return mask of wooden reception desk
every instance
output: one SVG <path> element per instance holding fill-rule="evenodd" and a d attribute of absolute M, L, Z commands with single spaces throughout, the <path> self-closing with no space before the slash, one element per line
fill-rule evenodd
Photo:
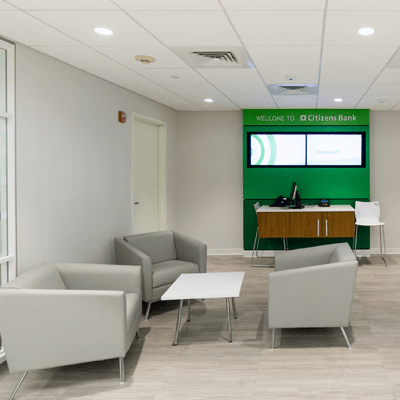
<path fill-rule="evenodd" d="M 277 207 L 262 206 L 257 211 L 257 218 L 260 238 L 345 238 L 354 237 L 355 217 L 354 208 L 349 205 L 332 205 L 329 207 L 307 206 L 302 209 L 293 209 Z"/>

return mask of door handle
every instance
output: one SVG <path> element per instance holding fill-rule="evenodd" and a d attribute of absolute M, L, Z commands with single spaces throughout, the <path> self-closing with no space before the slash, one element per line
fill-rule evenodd
<path fill-rule="evenodd" d="M 317 236 L 319 236 L 320 226 L 320 220 L 317 220 Z"/>
<path fill-rule="evenodd" d="M 134 202 L 134 205 L 138 205 L 140 203 L 138 202 Z"/>
<path fill-rule="evenodd" d="M 326 226 L 326 236 L 328 236 L 328 220 L 327 219 L 325 220 Z"/>

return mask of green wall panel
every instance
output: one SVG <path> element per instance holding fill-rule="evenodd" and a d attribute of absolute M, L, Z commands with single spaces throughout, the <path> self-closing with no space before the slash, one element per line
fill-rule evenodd
<path fill-rule="evenodd" d="M 253 246 L 257 224 L 254 203 L 258 201 L 263 205 L 269 205 L 280 195 L 289 196 L 293 180 L 297 183 L 302 203 L 317 204 L 318 200 L 324 198 L 330 199 L 332 204 L 347 204 L 355 206 L 355 201 L 370 201 L 370 149 L 369 126 L 369 110 L 243 110 L 243 184 L 244 250 L 251 250 Z M 366 132 L 366 138 L 365 167 L 357 168 L 335 167 L 287 167 L 247 168 L 247 136 L 248 132 Z M 299 248 L 346 241 L 352 246 L 353 239 L 324 239 L 289 239 L 289 248 Z M 360 227 L 357 248 L 362 249 L 370 249 L 369 227 Z M 283 239 L 260 239 L 260 249 L 283 249 Z"/>

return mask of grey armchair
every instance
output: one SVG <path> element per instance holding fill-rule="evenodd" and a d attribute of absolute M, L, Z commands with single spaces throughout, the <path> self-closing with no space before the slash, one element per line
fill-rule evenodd
<path fill-rule="evenodd" d="M 10 373 L 24 372 L 9 399 L 13 398 L 28 371 L 114 358 L 119 358 L 120 368 L 120 382 L 124 383 L 124 358 L 137 333 L 141 317 L 141 267 L 113 265 L 81 264 L 44 264 L 33 268 L 0 288 L 0 331 Z"/>
<path fill-rule="evenodd" d="M 348 243 L 340 243 L 278 253 L 275 260 L 275 272 L 269 273 L 269 293 L 268 314 L 269 328 L 272 328 L 272 338 L 271 349 L 274 348 L 275 328 L 326 327 L 340 327 L 348 347 L 352 348 L 342 327 L 348 327 L 350 322 L 350 315 L 357 274 L 358 263 Z"/>
<path fill-rule="evenodd" d="M 143 301 L 147 303 L 147 307 L 145 319 L 146 321 L 149 315 L 151 304 L 156 301 L 158 301 L 176 279 L 183 273 L 205 273 L 207 264 L 207 245 L 186 235 L 173 231 L 161 231 L 128 236 L 115 239 L 115 246 L 117 263 L 127 265 L 141 265 L 143 274 L 142 290 L 143 296 Z"/>

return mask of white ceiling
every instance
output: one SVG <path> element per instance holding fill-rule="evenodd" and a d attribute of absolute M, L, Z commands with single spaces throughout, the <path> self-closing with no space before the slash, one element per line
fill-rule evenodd
<path fill-rule="evenodd" d="M 400 0 L 0 0 L 0 36 L 22 43 L 48 55 L 180 111 L 228 111 L 246 108 L 365 108 L 380 110 L 400 110 L 400 34 Z M 177 55 L 182 47 L 195 51 L 244 49 L 253 68 L 192 68 Z M 270 95 L 266 84 L 318 84 L 318 95 Z M 156 59 L 155 63 L 146 66 L 135 60 L 136 55 L 149 55 Z M 97 27 L 107 27 L 115 33 L 110 36 L 97 35 L 93 29 Z M 360 36 L 357 30 L 363 27 L 372 27 L 376 32 L 370 36 Z M 212 104 L 204 102 L 205 98 L 213 98 Z M 292 82 L 286 79 L 290 75 L 296 76 Z M 342 103 L 333 102 L 338 97 L 343 99 Z"/>

